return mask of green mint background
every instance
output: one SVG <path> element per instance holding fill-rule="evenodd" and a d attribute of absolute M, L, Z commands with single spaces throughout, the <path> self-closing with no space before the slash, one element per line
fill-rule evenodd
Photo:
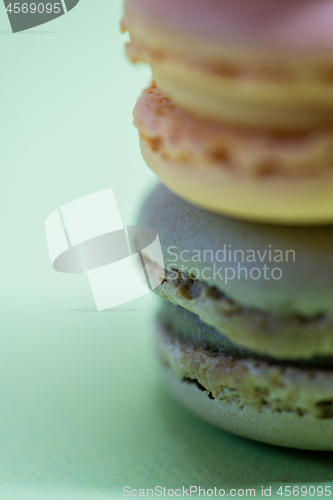
<path fill-rule="evenodd" d="M 159 485 L 171 488 L 194 485 L 229 488 L 256 485 L 258 493 L 262 484 L 325 484 L 333 481 L 333 455 L 275 448 L 234 437 L 203 423 L 176 403 L 163 388 L 155 359 L 152 332 L 156 301 L 152 294 L 115 310 L 97 313 L 86 276 L 60 274 L 51 269 L 44 232 L 44 223 L 49 214 L 64 204 L 112 186 L 125 224 L 135 224 L 138 206 L 156 180 L 140 156 L 137 134 L 132 124 L 132 108 L 140 91 L 149 80 L 149 70 L 143 66 L 131 67 L 124 55 L 125 36 L 119 34 L 120 0 L 82 0 L 71 12 L 47 24 L 28 31 L 12 34 L 4 7 L 0 8 L 1 114 L 0 253 L 0 322 L 0 500 L 26 499 L 107 499 L 121 497 L 122 487 L 147 488 Z"/>

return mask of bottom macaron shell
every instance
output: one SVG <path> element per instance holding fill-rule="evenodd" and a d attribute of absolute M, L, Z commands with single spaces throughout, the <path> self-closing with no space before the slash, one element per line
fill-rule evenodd
<path fill-rule="evenodd" d="M 162 372 L 167 385 L 179 401 L 203 419 L 220 428 L 243 437 L 279 446 L 311 450 L 333 450 L 332 370 L 323 371 L 319 369 L 301 369 L 294 367 L 283 367 L 278 364 L 269 364 L 252 360 L 235 359 L 193 347 L 188 343 L 183 343 L 173 339 L 168 330 L 158 321 L 157 326 L 157 350 L 162 367 Z"/>
<path fill-rule="evenodd" d="M 215 399 L 210 399 L 209 395 L 192 383 L 181 381 L 169 368 L 162 366 L 162 373 L 168 387 L 178 400 L 193 412 L 206 421 L 224 430 L 243 437 L 273 445 L 309 450 L 333 451 L 333 420 L 318 420 L 310 416 L 299 417 L 289 413 L 272 413 L 269 409 L 261 411 L 246 405 L 241 411 L 236 404 Z"/>
<path fill-rule="evenodd" d="M 286 224 L 314 224 L 331 223 L 333 219 L 333 173 L 329 172 L 323 173 L 320 177 L 308 176 L 292 179 L 283 177 L 279 178 L 264 177 L 260 179 L 241 178 L 230 173 L 223 169 L 197 169 L 186 163 L 173 163 L 153 149 L 150 141 L 140 137 L 140 145 L 142 154 L 147 164 L 156 174 L 163 183 L 181 197 L 194 204 L 215 212 L 221 213 L 247 220 Z"/>

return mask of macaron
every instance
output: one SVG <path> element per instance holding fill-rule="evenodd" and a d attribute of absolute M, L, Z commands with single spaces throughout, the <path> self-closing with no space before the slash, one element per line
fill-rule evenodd
<path fill-rule="evenodd" d="M 133 62 L 142 61 L 150 64 L 156 84 L 179 106 L 203 117 L 221 121 L 272 129 L 292 130 L 309 130 L 319 126 L 333 126 L 332 112 L 333 108 L 332 84 L 333 66 L 333 2 L 329 0 L 250 0 L 181 0 L 125 0 L 122 28 L 130 33 L 130 42 L 127 46 L 127 54 Z"/>
<path fill-rule="evenodd" d="M 139 132 L 142 153 L 147 164 L 169 188 L 187 200 L 209 210 L 247 220 L 279 224 L 300 225 L 327 224 L 333 222 L 333 112 L 333 16 L 333 0 L 306 1 L 222 0 L 185 0 L 181 2 L 157 0 L 125 0 L 125 13 L 121 26 L 131 34 L 126 53 L 133 62 L 142 61 L 151 65 L 154 83 L 143 92 L 134 110 L 134 122 Z"/>
<path fill-rule="evenodd" d="M 316 131 L 298 136 L 268 134 L 264 131 L 245 130 L 201 119 L 176 106 L 157 86 L 153 85 L 143 92 L 134 109 L 134 123 L 139 131 L 141 152 L 147 164 L 165 185 L 187 200 L 212 211 L 248 220 L 291 225 L 303 225 L 329 223 L 333 221 L 333 131 L 317 132 Z"/>
<path fill-rule="evenodd" d="M 138 224 L 157 229 L 164 259 L 164 270 L 151 247 L 146 249 L 145 262 L 149 261 L 149 276 L 165 274 L 165 280 L 154 291 L 163 299 L 156 323 L 156 343 L 163 374 L 171 390 L 187 407 L 206 420 L 226 430 L 245 437 L 277 445 L 312 450 L 333 450 L 333 227 L 292 228 L 244 222 L 216 214 L 190 204 L 177 196 L 164 186 L 159 184 L 144 202 Z M 140 249 L 145 247 L 138 234 L 136 245 Z"/>

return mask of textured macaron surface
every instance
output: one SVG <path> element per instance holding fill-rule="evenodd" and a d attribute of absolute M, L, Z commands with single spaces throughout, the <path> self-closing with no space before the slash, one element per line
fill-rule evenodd
<path fill-rule="evenodd" d="M 168 329 L 160 327 L 159 339 L 160 355 L 161 361 L 172 369 L 180 379 L 196 380 L 207 390 L 212 393 L 212 398 L 233 400 L 235 396 L 240 405 L 248 405 L 272 411 L 292 411 L 301 416 L 310 412 L 320 419 L 333 418 L 333 371 L 289 365 L 275 364 L 252 358 L 236 358 L 195 346 L 189 343 L 180 342 L 171 336 Z"/>
<path fill-rule="evenodd" d="M 162 185 L 158 185 L 145 201 L 139 219 L 139 224 L 153 227 L 157 230 L 163 250 L 165 269 L 174 269 L 191 274 L 199 281 L 216 288 L 244 306 L 282 314 L 297 314 L 309 318 L 315 316 L 333 313 L 333 226 L 299 227 L 285 227 L 239 221 L 209 212 L 184 201 Z M 268 268 L 265 276 L 264 265 Z"/>
<path fill-rule="evenodd" d="M 133 109 L 134 123 L 138 130 L 141 138 L 155 153 L 175 164 L 186 164 L 194 170 L 207 171 L 213 169 L 223 169 L 231 175 L 257 179 L 265 177 L 293 180 L 315 175 L 332 175 L 333 165 L 333 129 L 316 130 L 309 132 L 280 134 L 254 129 L 246 129 L 229 126 L 225 123 L 200 119 L 177 106 L 154 83 L 144 91 Z"/>

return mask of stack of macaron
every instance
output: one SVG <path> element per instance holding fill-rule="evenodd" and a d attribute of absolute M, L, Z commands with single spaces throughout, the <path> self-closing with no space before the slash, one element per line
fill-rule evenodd
<path fill-rule="evenodd" d="M 130 34 L 127 53 L 132 62 L 143 61 L 152 67 L 153 81 L 140 97 L 134 109 L 134 123 L 138 129 L 143 157 L 162 182 L 146 199 L 138 223 L 157 229 L 163 252 L 164 266 L 149 249 L 149 275 L 164 276 L 163 283 L 154 290 L 164 299 L 157 322 L 157 346 L 165 379 L 178 398 L 198 415 L 222 428 L 243 436 L 277 445 L 316 450 L 333 450 L 333 225 L 333 124 L 333 0 L 126 0 L 122 28 Z M 138 235 L 137 248 L 144 247 Z"/>

